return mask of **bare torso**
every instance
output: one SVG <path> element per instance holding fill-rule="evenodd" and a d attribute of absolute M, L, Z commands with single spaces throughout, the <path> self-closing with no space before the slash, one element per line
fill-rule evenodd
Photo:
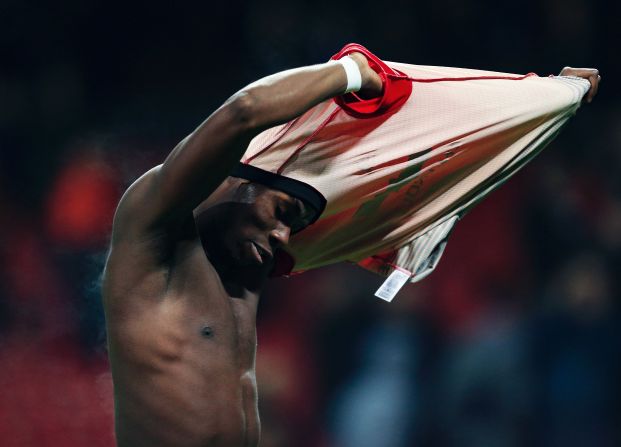
<path fill-rule="evenodd" d="M 226 291 L 218 274 L 206 256 L 198 236 L 190 232 L 189 236 L 162 250 L 154 240 L 121 244 L 112 251 L 106 267 L 103 296 L 107 320 L 109 351 L 114 382 L 117 442 L 120 447 L 161 446 L 189 447 L 234 446 L 257 446 L 260 432 L 257 408 L 255 370 L 256 334 L 255 321 L 258 296 L 247 291 L 238 297 L 231 297 Z M 169 253 L 163 263 L 161 252 Z"/>

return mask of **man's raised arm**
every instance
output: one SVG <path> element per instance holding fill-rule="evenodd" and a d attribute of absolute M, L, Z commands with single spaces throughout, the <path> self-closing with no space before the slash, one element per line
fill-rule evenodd
<path fill-rule="evenodd" d="M 343 94 L 348 86 L 348 74 L 340 63 L 327 63 L 284 71 L 261 79 L 247 86 L 235 94 L 213 113 L 192 133 L 177 145 L 162 164 L 149 171 L 131 186 L 122 199 L 115 217 L 115 228 L 122 227 L 125 236 L 137 236 L 151 230 L 159 231 L 172 227 L 192 215 L 192 211 L 219 186 L 242 156 L 252 138 L 265 129 L 284 123 L 302 114 L 324 100 Z M 370 68 L 363 54 L 355 53 L 348 56 L 355 61 L 360 71 L 361 83 L 360 95 L 374 96 L 382 93 L 382 79 Z"/>

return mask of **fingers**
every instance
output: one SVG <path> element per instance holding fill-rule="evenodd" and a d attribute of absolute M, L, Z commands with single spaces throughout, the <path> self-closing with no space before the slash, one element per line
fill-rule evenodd
<path fill-rule="evenodd" d="M 598 74 L 593 74 L 595 75 L 591 75 L 588 79 L 591 85 L 591 87 L 587 95 L 586 102 L 590 104 L 597 93 L 601 76 Z"/>
<path fill-rule="evenodd" d="M 583 78 L 589 81 L 591 86 L 584 99 L 587 103 L 591 103 L 593 99 L 597 93 L 599 85 L 601 78 L 597 69 L 589 68 L 578 68 L 566 67 L 561 71 L 560 76 L 574 76 Z"/>

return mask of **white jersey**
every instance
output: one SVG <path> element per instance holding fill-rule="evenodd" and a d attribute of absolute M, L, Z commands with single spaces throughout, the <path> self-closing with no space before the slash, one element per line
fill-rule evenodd
<path fill-rule="evenodd" d="M 314 224 L 291 238 L 287 251 L 291 258 L 291 274 L 342 261 L 349 261 L 386 276 L 397 270 L 412 282 L 422 279 L 434 269 L 443 251 L 449 234 L 456 223 L 470 208 L 515 173 L 547 145 L 577 109 L 590 86 L 588 81 L 579 78 L 524 76 L 468 69 L 385 62 L 397 76 L 387 78 L 388 83 L 410 83 L 401 101 L 382 110 L 366 113 L 364 108 L 356 110 L 341 99 L 325 101 L 291 122 L 265 131 L 252 141 L 242 159 L 244 163 L 306 183 L 320 192 L 328 202 L 325 210 Z M 364 102 L 350 96 L 349 103 Z"/>

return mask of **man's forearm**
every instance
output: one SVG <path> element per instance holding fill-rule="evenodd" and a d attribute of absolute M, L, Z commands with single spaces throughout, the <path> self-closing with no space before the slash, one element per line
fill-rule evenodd
<path fill-rule="evenodd" d="M 336 64 L 320 64 L 281 72 L 264 78 L 251 84 L 242 90 L 239 94 L 247 96 L 249 114 L 250 118 L 249 126 L 254 130 L 259 131 L 288 121 L 295 118 L 321 102 L 344 93 L 347 85 L 347 77 L 342 67 Z"/>

